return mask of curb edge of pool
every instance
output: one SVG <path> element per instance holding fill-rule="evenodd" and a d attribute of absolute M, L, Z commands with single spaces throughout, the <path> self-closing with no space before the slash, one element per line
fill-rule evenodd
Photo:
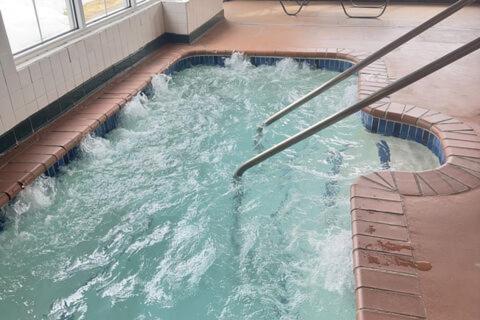
<path fill-rule="evenodd" d="M 431 137 L 437 137 L 441 144 L 444 162 L 438 169 L 416 172 L 380 171 L 359 177 L 351 187 L 351 205 L 353 256 L 353 270 L 355 277 L 355 292 L 357 304 L 357 319 L 366 320 L 423 319 L 427 317 L 417 272 L 425 272 L 431 267 L 427 261 L 416 261 L 410 239 L 403 200 L 403 196 L 425 196 L 448 195 L 465 192 L 480 187 L 480 138 L 473 129 L 461 121 L 447 115 L 416 106 L 391 102 L 389 97 L 361 110 L 372 117 L 407 125 L 422 132 L 417 142 L 429 145 Z M 113 127 L 118 111 L 137 94 L 146 88 L 154 75 L 164 71 L 181 59 L 197 55 L 231 55 L 233 50 L 210 50 L 206 47 L 183 45 L 165 45 L 156 52 L 145 58 L 127 72 L 114 78 L 104 87 L 3 157 L 3 164 L 0 168 L 0 208 L 7 204 L 26 186 L 58 163 L 67 163 L 84 137 L 92 132 L 104 132 Z M 367 57 L 368 53 L 347 49 L 337 49 L 325 48 L 299 52 L 297 47 L 283 50 L 244 50 L 246 55 L 309 58 L 343 59 L 355 63 Z M 359 73 L 359 97 L 363 98 L 390 83 L 384 61 L 376 61 Z"/>

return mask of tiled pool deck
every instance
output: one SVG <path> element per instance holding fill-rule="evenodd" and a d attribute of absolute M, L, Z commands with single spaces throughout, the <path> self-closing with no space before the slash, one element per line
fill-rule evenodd
<path fill-rule="evenodd" d="M 351 194 L 352 236 L 358 319 L 480 319 L 480 236 L 478 230 L 480 223 L 480 99 L 478 91 L 480 80 L 480 54 L 475 54 L 442 71 L 364 110 L 364 120 L 368 129 L 415 140 L 428 146 L 446 162 L 436 170 L 412 173 L 383 171 L 360 177 L 352 187 Z M 194 45 L 166 45 L 33 137 L 1 160 L 0 204 L 5 203 L 38 176 L 59 162 L 68 162 L 82 138 L 91 131 L 107 130 L 115 125 L 113 116 L 130 99 L 147 85 L 154 74 L 162 72 L 184 56 L 208 54 L 229 54 L 233 51 L 241 51 L 252 55 L 339 58 L 355 62 L 365 57 L 368 51 L 379 47 L 440 10 L 438 6 L 393 6 L 381 20 L 349 20 L 344 18 L 337 4 L 317 4 L 309 6 L 299 18 L 289 18 L 282 15 L 277 4 L 270 2 L 234 2 L 225 4 L 226 19 Z M 443 23 L 417 41 L 364 69 L 359 75 L 359 96 L 363 97 L 386 85 L 395 77 L 405 74 L 478 35 L 480 7 L 468 8 L 449 23 Z M 370 36 L 375 29 L 375 37 Z"/>

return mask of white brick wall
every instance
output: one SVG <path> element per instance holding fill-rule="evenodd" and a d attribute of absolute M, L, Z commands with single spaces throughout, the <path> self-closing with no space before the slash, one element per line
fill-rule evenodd
<path fill-rule="evenodd" d="M 147 6 L 138 11 L 119 20 L 111 23 L 56 48 L 37 58 L 22 65 L 17 68 L 14 61 L 2 19 L 0 14 L 0 135 L 12 128 L 17 124 L 105 69 L 111 66 L 139 49 L 165 32 L 164 27 L 164 18 L 162 5 L 160 2 L 151 6 Z"/>

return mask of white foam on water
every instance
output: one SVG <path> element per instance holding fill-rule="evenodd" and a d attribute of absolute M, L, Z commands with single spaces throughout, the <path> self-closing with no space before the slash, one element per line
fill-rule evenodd
<path fill-rule="evenodd" d="M 117 282 L 114 282 L 108 285 L 106 289 L 102 292 L 101 296 L 110 298 L 112 305 L 114 305 L 119 302 L 129 298 L 133 296 L 135 288 L 137 284 L 136 275 L 132 275 Z"/>
<path fill-rule="evenodd" d="M 230 58 L 226 58 L 224 64 L 225 62 L 225 67 L 232 69 L 236 71 L 244 71 L 249 68 L 252 68 L 253 66 L 249 61 L 247 57 L 244 53 L 238 52 L 234 52 L 231 56 Z"/>
<path fill-rule="evenodd" d="M 104 138 L 96 136 L 90 134 L 85 137 L 82 141 L 80 145 L 80 150 L 86 154 L 90 155 L 96 158 L 105 158 L 110 153 L 111 149 L 111 142 Z"/>
<path fill-rule="evenodd" d="M 345 230 L 334 227 L 329 230 L 320 240 L 312 237 L 308 239 L 311 246 L 316 251 L 316 257 L 311 265 L 312 270 L 310 278 L 306 280 L 312 284 L 319 282 L 323 282 L 323 287 L 330 292 L 335 292 L 340 294 L 344 294 L 352 289 L 352 269 L 351 252 L 352 248 L 351 239 L 351 231 Z"/>
<path fill-rule="evenodd" d="M 164 92 L 168 91 L 168 87 L 170 82 L 172 78 L 170 76 L 163 74 L 157 74 L 152 77 L 151 83 L 155 94 L 158 95 Z"/>
<path fill-rule="evenodd" d="M 106 280 L 104 276 L 95 276 L 82 285 L 71 294 L 64 298 L 60 298 L 53 302 L 48 315 L 48 319 L 56 319 L 60 320 L 67 319 L 86 319 L 86 314 L 88 310 L 88 305 L 87 305 L 85 296 L 88 291 L 93 287 L 105 281 Z"/>
<path fill-rule="evenodd" d="M 131 254 L 136 253 L 146 248 L 154 245 L 160 242 L 164 239 L 166 234 L 170 231 L 170 227 L 168 223 L 167 225 L 161 226 L 157 226 L 154 230 L 141 240 L 138 240 L 133 243 L 127 248 L 126 253 Z"/>
<path fill-rule="evenodd" d="M 148 114 L 148 110 L 145 106 L 143 102 L 142 94 L 137 94 L 132 100 L 127 103 L 123 109 L 123 114 L 124 118 L 126 118 L 130 120 L 140 119 L 141 118 L 145 118 Z"/>

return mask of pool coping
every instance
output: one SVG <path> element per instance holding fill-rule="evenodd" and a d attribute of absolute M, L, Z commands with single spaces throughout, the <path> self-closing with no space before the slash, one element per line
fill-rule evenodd
<path fill-rule="evenodd" d="M 471 127 L 456 118 L 421 107 L 391 102 L 389 98 L 385 98 L 361 111 L 373 117 L 392 121 L 421 129 L 439 138 L 446 162 L 437 169 L 416 172 L 382 171 L 360 176 L 351 186 L 351 208 L 354 276 L 357 308 L 357 319 L 367 320 L 386 319 L 423 319 L 427 318 L 418 276 L 419 272 L 426 272 L 430 267 L 428 261 L 417 261 L 410 238 L 403 196 L 425 196 L 448 195 L 465 192 L 480 187 L 480 138 Z M 66 161 L 85 136 L 109 125 L 107 120 L 118 113 L 121 108 L 137 94 L 146 88 L 155 74 L 161 73 L 183 58 L 198 55 L 231 55 L 231 50 L 219 51 L 190 45 L 165 45 L 129 70 L 115 78 L 103 88 L 86 99 L 3 157 L 3 164 L 0 168 L 0 207 L 4 206 L 23 189 L 59 161 Z M 293 48 L 289 50 L 251 50 L 243 51 L 246 55 L 259 56 L 341 59 L 355 63 L 365 58 L 369 53 L 348 49 L 325 48 L 302 51 Z M 365 97 L 391 82 L 384 62 L 380 60 L 358 72 L 359 98 Z"/>

